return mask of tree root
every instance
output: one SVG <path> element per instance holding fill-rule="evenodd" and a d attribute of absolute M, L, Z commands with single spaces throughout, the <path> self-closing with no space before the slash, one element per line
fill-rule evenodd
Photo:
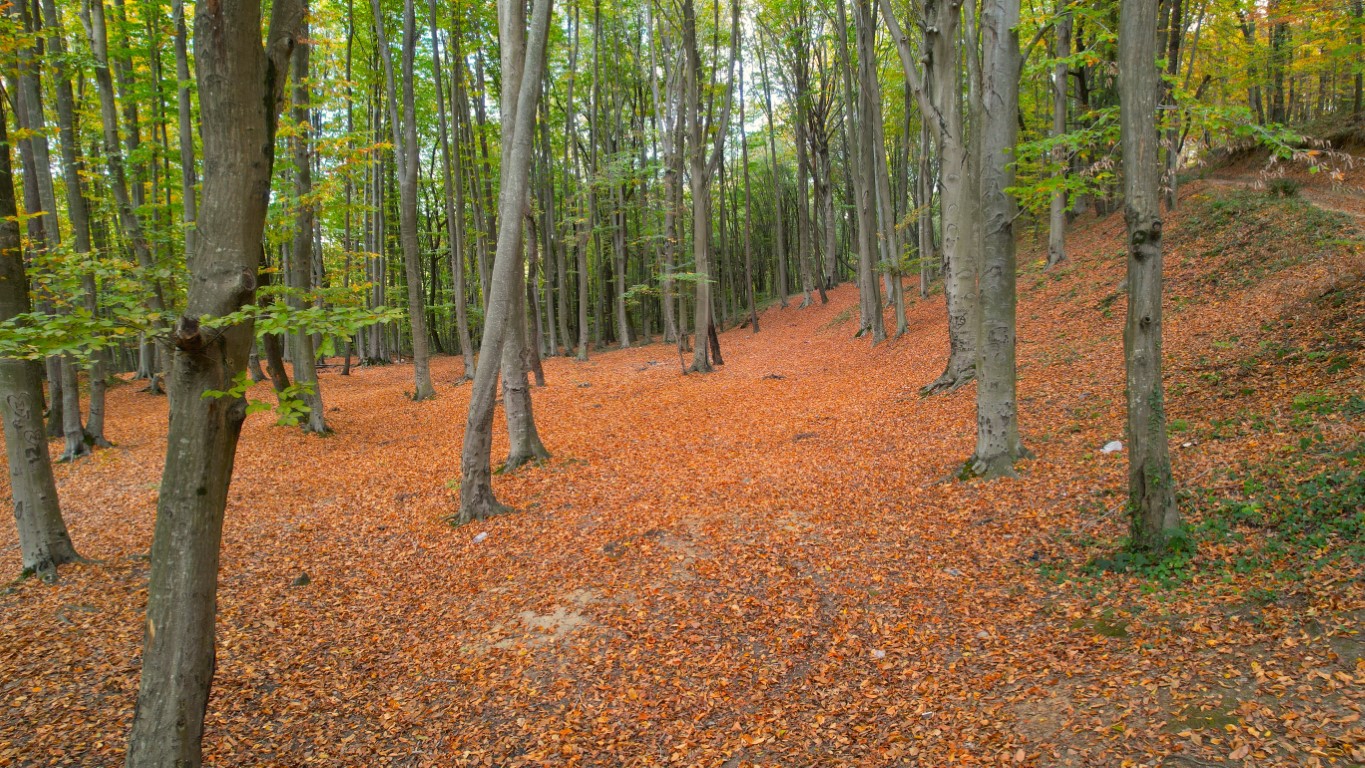
<path fill-rule="evenodd" d="M 962 371 L 947 370 L 937 379 L 921 388 L 919 392 L 921 396 L 928 396 L 941 393 L 946 394 L 953 392 L 975 379 L 975 369 L 973 367 Z"/>

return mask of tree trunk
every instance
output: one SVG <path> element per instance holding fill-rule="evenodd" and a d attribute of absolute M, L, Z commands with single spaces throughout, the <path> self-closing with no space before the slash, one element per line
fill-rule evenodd
<path fill-rule="evenodd" d="M 405 0 L 403 17 L 402 72 L 403 79 L 402 110 L 400 115 L 391 51 L 385 35 L 382 10 L 378 0 L 372 0 L 375 20 L 376 41 L 379 48 L 387 85 L 387 99 L 399 187 L 400 209 L 399 213 L 400 243 L 404 257 L 414 364 L 414 389 L 412 399 L 420 401 L 436 397 L 429 370 L 429 340 L 421 279 L 422 275 L 417 216 L 418 154 L 413 73 L 416 39 L 413 0 Z"/>
<path fill-rule="evenodd" d="M 445 103 L 439 40 L 437 30 L 436 0 L 430 0 L 429 7 L 437 110 L 442 159 L 442 172 L 447 230 L 450 250 L 450 269 L 452 280 L 452 300 L 455 307 L 457 336 L 463 358 L 464 370 L 462 376 L 463 380 L 472 380 L 475 365 L 468 319 L 463 250 L 464 246 L 464 212 L 462 159 L 457 151 L 452 156 Z M 463 64 L 453 67 L 456 79 L 463 74 Z M 457 26 L 456 35 L 461 32 Z"/>
<path fill-rule="evenodd" d="M 36 363 L 0 357 L 0 413 L 7 452 L 11 491 L 18 533 L 23 573 L 36 575 L 46 582 L 56 581 L 58 566 L 80 559 L 73 546 L 61 515 L 42 418 L 42 391 Z M 8 101 L 0 98 L 0 322 L 27 312 L 31 309 L 22 253 L 6 115 Z"/>
<path fill-rule="evenodd" d="M 840 66 L 845 88 L 845 122 L 847 126 L 851 178 L 855 197 L 855 211 L 857 223 L 858 277 L 860 293 L 860 335 L 869 331 L 874 345 L 886 339 L 882 300 L 874 262 L 876 223 L 876 215 L 873 205 L 871 147 L 873 136 L 865 71 L 870 73 L 869 62 L 864 62 L 863 40 L 864 28 L 861 18 L 861 5 L 854 8 L 858 17 L 859 91 L 855 102 L 851 60 L 852 54 L 847 35 L 848 26 L 844 3 L 840 0 L 837 5 L 840 33 Z M 855 116 L 855 104 L 859 112 Z"/>
<path fill-rule="evenodd" d="M 1049 214 L 1049 241 L 1046 267 L 1051 268 L 1066 260 L 1065 239 L 1067 196 L 1064 183 L 1066 177 L 1068 153 L 1065 147 L 1060 144 L 1060 139 L 1067 131 L 1067 107 L 1068 65 L 1065 59 L 1070 56 L 1071 44 L 1072 17 L 1065 0 L 1058 0 L 1058 17 L 1055 23 L 1055 56 L 1058 60 L 1053 69 L 1052 96 L 1052 135 L 1059 143 L 1052 149 L 1053 177 L 1056 187 L 1052 193 Z"/>
<path fill-rule="evenodd" d="M 989 478 L 1014 475 L 1013 463 L 1026 454 L 1018 430 L 1016 347 L 1016 308 L 1015 201 L 1007 190 L 1013 186 L 1021 62 L 1017 30 L 1020 13 L 1020 0 L 985 0 L 980 18 L 983 35 L 983 117 L 980 138 L 981 155 L 983 228 L 982 241 L 983 262 L 978 297 L 982 325 L 979 342 L 977 402 L 977 446 L 969 465 L 974 474 Z"/>
<path fill-rule="evenodd" d="M 294 158 L 295 228 L 291 253 L 290 285 L 293 291 L 288 301 L 295 312 L 304 309 L 307 294 L 313 290 L 312 278 L 314 214 L 312 200 L 312 171 L 309 133 L 311 129 L 310 110 L 310 43 L 304 42 L 293 53 L 293 118 L 296 124 L 291 141 Z M 309 411 L 302 425 L 306 433 L 325 434 L 329 431 L 326 425 L 322 395 L 316 369 L 316 355 L 312 335 L 307 329 L 300 329 L 293 333 L 294 382 L 302 388 L 302 400 Z M 308 26 L 306 21 L 300 33 L 304 41 L 308 40 Z"/>
<path fill-rule="evenodd" d="M 743 64 L 741 60 L 739 78 L 739 86 L 741 159 L 743 166 L 744 204 L 744 228 L 743 232 L 744 250 L 744 278 L 752 333 L 759 333 L 759 320 L 756 309 L 755 292 L 752 258 L 752 208 L 748 146 L 745 111 Z"/>
<path fill-rule="evenodd" d="M 953 391 L 975 377 L 976 347 L 973 318 L 977 276 L 976 253 L 979 197 L 967 147 L 962 110 L 961 67 L 957 38 L 960 25 L 960 4 L 951 0 L 924 0 L 926 80 L 920 77 L 921 66 L 891 8 L 889 0 L 880 0 L 883 16 L 894 38 L 904 71 L 934 137 L 940 164 L 942 190 L 940 207 L 943 222 L 942 243 L 945 297 L 949 322 L 950 350 L 944 373 L 920 390 L 924 394 Z"/>
<path fill-rule="evenodd" d="M 224 510 L 246 404 L 242 396 L 204 397 L 209 390 L 228 391 L 246 363 L 252 336 L 251 322 L 214 331 L 202 330 L 199 318 L 226 316 L 253 300 L 270 188 L 275 129 L 292 51 L 305 13 L 302 2 L 275 0 L 264 50 L 261 41 L 260 0 L 225 0 L 197 5 L 194 35 L 204 163 L 203 203 L 199 217 L 200 248 L 190 256 L 187 307 L 171 334 L 170 431 L 153 541 L 141 681 L 126 759 L 129 768 L 200 765 L 204 716 L 214 667 L 217 576 Z"/>
<path fill-rule="evenodd" d="M 504 363 L 503 351 L 509 335 L 517 331 L 513 316 L 521 286 L 519 250 L 522 212 L 527 208 L 534 122 L 544 69 L 545 50 L 552 0 L 535 0 L 529 35 L 517 34 L 524 12 L 518 0 L 499 0 L 499 26 L 502 39 L 504 61 L 521 61 L 520 73 L 504 72 L 504 88 L 511 90 L 504 104 L 515 98 L 515 111 L 503 110 L 504 144 L 507 148 L 497 247 L 480 355 L 474 378 L 461 458 L 462 476 L 460 509 L 451 522 L 462 524 L 507 510 L 495 498 L 491 485 L 491 432 L 498 377 Z"/>
<path fill-rule="evenodd" d="M 1161 302 L 1162 284 L 1162 223 L 1159 217 L 1158 156 L 1156 113 L 1160 82 L 1156 65 L 1156 8 L 1146 0 L 1120 0 L 1119 88 L 1125 208 L 1129 240 L 1127 266 L 1128 298 L 1125 343 L 1131 544 L 1136 549 L 1162 551 L 1181 524 L 1175 502 L 1166 430 L 1162 376 Z"/>
<path fill-rule="evenodd" d="M 148 304 L 159 316 L 164 316 L 166 305 L 160 281 L 150 275 L 155 267 L 155 259 L 137 213 L 138 203 L 130 193 L 124 163 L 124 156 L 119 137 L 119 119 L 108 55 L 108 39 L 103 0 L 93 0 L 85 11 L 94 63 L 95 78 L 101 106 L 105 157 L 109 172 L 109 181 L 119 215 L 120 224 L 133 247 L 134 253 L 148 286 Z M 144 349 L 144 363 L 149 368 L 139 374 L 145 373 L 150 381 L 149 391 L 160 393 L 161 385 L 157 377 L 160 367 L 156 360 L 156 345 L 147 344 Z M 162 320 L 157 320 L 157 326 L 162 327 Z M 134 127 L 130 125 L 130 131 L 136 132 Z"/>
<path fill-rule="evenodd" d="M 770 83 L 767 75 L 766 58 L 760 51 L 759 61 L 764 90 L 765 107 L 771 175 L 773 184 L 774 225 L 774 253 L 778 299 L 780 307 L 786 308 L 789 282 L 787 268 L 785 241 L 785 219 L 782 208 L 782 185 L 776 151 Z"/>

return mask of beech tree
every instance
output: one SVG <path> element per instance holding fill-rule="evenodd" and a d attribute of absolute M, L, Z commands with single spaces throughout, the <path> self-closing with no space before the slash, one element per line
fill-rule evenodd
<path fill-rule="evenodd" d="M 1175 499 L 1169 455 L 1162 375 L 1162 222 L 1160 216 L 1158 139 L 1156 117 L 1161 79 L 1157 67 L 1157 15 L 1155 5 L 1145 0 L 1122 0 L 1120 10 L 1119 85 L 1125 209 L 1128 236 L 1127 265 L 1128 303 L 1124 335 L 1129 471 L 1129 505 L 1132 545 L 1139 550 L 1163 551 L 1179 531 L 1180 519 Z"/>
<path fill-rule="evenodd" d="M 17 524 L 23 572 L 50 582 L 56 580 L 58 566 L 79 560 L 61 515 L 42 418 L 43 393 L 37 366 L 33 361 L 0 357 L 0 419 L 3 423 L 15 519 Z M 7 101 L 0 98 L 0 320 L 8 320 L 31 309 L 25 272 L 11 160 L 11 147 L 7 130 Z"/>
<path fill-rule="evenodd" d="M 504 61 L 521 64 L 519 72 L 504 72 L 504 78 L 513 77 L 508 86 L 516 94 L 515 111 L 504 116 L 504 137 L 509 146 L 503 176 L 505 185 L 499 203 L 499 230 L 486 320 L 472 389 L 461 460 L 460 508 L 452 520 L 456 525 L 485 518 L 507 510 L 494 496 L 491 485 L 491 430 L 499 375 L 503 368 L 503 347 L 517 328 L 513 315 L 522 284 L 519 276 L 522 214 L 528 204 L 533 133 L 544 68 L 544 60 L 552 0 L 535 0 L 528 34 L 523 32 L 524 12 L 519 0 L 498 0 L 499 26 L 505 37 Z"/>
<path fill-rule="evenodd" d="M 260 0 L 223 0 L 196 4 L 194 30 L 196 77 L 200 99 L 203 182 L 196 251 L 188 254 L 190 280 L 186 307 L 170 333 L 170 431 L 153 538 L 141 678 L 126 760 L 130 768 L 200 765 L 203 724 L 214 668 L 217 577 L 224 512 L 247 401 L 235 388 L 243 379 L 253 332 L 251 321 L 219 326 L 212 321 L 236 312 L 254 299 L 274 158 L 275 133 L 284 98 L 290 58 L 300 38 L 305 11 L 302 0 L 274 0 L 263 45 Z"/>

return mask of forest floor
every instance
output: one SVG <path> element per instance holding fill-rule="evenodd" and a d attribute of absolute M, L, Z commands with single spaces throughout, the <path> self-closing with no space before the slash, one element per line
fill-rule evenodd
<path fill-rule="evenodd" d="M 726 364 L 711 375 L 681 375 L 677 351 L 662 344 L 545 362 L 548 386 L 534 390 L 537 422 L 554 459 L 495 480 L 498 495 L 520 511 L 482 523 L 451 529 L 467 395 L 457 357 L 434 360 L 439 399 L 413 404 L 410 365 L 324 371 L 321 380 L 333 437 L 313 438 L 254 414 L 246 423 L 228 510 L 221 569 L 218 666 L 208 718 L 205 759 L 213 766 L 948 766 L 1317 766 L 1365 764 L 1365 588 L 1365 251 L 1360 224 L 1301 200 L 1192 182 L 1167 220 L 1167 386 L 1174 468 L 1191 549 L 1152 563 L 1123 553 L 1126 454 L 1100 448 L 1124 437 L 1122 214 L 1083 219 L 1069 233 L 1070 262 L 1044 273 L 1045 242 L 1023 244 L 1019 307 L 1021 424 L 1032 458 L 1013 481 L 963 482 L 953 479 L 974 446 L 974 387 L 925 399 L 916 390 L 941 372 L 947 345 L 942 293 L 909 304 L 909 333 L 875 347 L 855 338 L 856 288 L 842 285 L 823 306 L 766 310 L 759 335 L 742 328 L 721 335 Z M 127 384 L 111 391 L 109 433 L 117 446 L 57 472 L 68 525 L 88 564 L 64 568 L 58 585 L 21 582 L 0 595 L 0 765 L 119 766 L 137 686 L 154 505 L 165 448 L 166 403 Z M 0 528 L 0 573 L 20 570 L 14 529 Z"/>

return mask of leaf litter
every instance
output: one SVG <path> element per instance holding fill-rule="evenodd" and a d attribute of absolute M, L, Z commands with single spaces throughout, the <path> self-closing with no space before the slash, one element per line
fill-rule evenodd
<path fill-rule="evenodd" d="M 758 336 L 743 328 L 722 335 L 727 364 L 708 376 L 680 376 L 656 346 L 545 361 L 548 386 L 534 390 L 537 421 L 554 459 L 495 479 L 497 494 L 519 512 L 456 530 L 441 522 L 458 501 L 459 439 L 468 401 L 456 357 L 432 360 L 440 398 L 419 404 L 401 397 L 411 373 L 404 365 L 321 375 L 333 437 L 320 440 L 251 416 L 244 430 L 227 514 L 220 577 L 217 668 L 205 735 L 208 765 L 596 766 L 1339 765 L 1364 762 L 1361 563 L 1358 557 L 1325 558 L 1305 580 L 1282 584 L 1266 568 L 1228 579 L 1211 567 L 1168 586 L 1136 572 L 1093 573 L 1082 566 L 1118 549 L 1127 455 L 1098 450 L 1123 433 L 1123 216 L 1115 214 L 1072 228 L 1069 266 L 1043 273 L 1036 246 L 1021 252 L 1019 325 L 1021 428 L 1034 454 L 1014 481 L 946 483 L 974 447 L 974 389 L 921 400 L 913 392 L 940 372 L 948 343 L 941 296 L 909 305 L 909 334 L 873 348 L 838 322 L 858 301 L 853 285 L 834 289 L 828 306 L 767 310 Z M 1177 483 L 1231 500 L 1242 497 L 1235 470 L 1285 457 L 1313 433 L 1329 444 L 1360 443 L 1360 417 L 1295 408 L 1306 391 L 1334 404 L 1362 391 L 1363 259 L 1358 239 L 1325 244 L 1296 265 L 1210 286 L 1209 276 L 1271 245 L 1272 238 L 1219 250 L 1206 213 L 1224 194 L 1194 183 L 1168 221 L 1166 350 L 1168 402 Z M 19 583 L 0 598 L 0 764 L 119 765 L 136 692 L 155 494 L 165 449 L 166 402 L 121 385 L 109 393 L 111 449 L 56 471 L 69 529 L 89 563 L 63 569 L 58 585 Z M 1345 356 L 1329 374 L 1331 356 L 1274 358 L 1263 341 Z M 1243 544 L 1202 544 L 1196 562 L 1233 562 Z M 0 569 L 18 572 L 15 532 L 0 529 Z M 499 419 L 493 456 L 506 449 Z"/>

